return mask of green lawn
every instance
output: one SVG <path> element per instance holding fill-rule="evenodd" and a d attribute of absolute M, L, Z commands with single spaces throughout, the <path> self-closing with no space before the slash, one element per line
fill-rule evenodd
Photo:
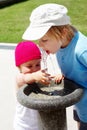
<path fill-rule="evenodd" d="M 33 9 L 41 4 L 48 3 L 57 3 L 65 5 L 68 9 L 69 11 L 68 13 L 71 17 L 71 23 L 78 29 L 86 35 L 87 35 L 87 23 L 86 25 L 87 21 L 87 0 L 56 0 L 26 0 L 28 1 L 21 2 L 4 8 L 0 9 L 0 42 L 15 43 L 20 42 L 18 41 L 22 40 L 22 35 L 26 28 L 28 27 L 29 23 L 29 17 L 31 13 L 31 12 Z"/>

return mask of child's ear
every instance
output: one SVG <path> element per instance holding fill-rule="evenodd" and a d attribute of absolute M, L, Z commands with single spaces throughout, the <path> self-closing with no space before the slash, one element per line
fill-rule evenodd
<path fill-rule="evenodd" d="M 67 28 L 64 27 L 62 33 L 62 37 L 67 37 L 68 32 Z"/>
<path fill-rule="evenodd" d="M 67 32 L 67 28 L 64 27 L 63 29 L 63 33 L 66 34 Z"/>
<path fill-rule="evenodd" d="M 63 28 L 61 34 L 61 35 L 62 40 L 65 36 L 66 38 L 66 30 L 67 29 Z"/>

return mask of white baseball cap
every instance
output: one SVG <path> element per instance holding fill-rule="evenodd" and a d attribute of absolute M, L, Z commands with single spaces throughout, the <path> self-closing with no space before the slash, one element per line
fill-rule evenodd
<path fill-rule="evenodd" d="M 67 15 L 68 10 L 67 9 L 65 6 L 53 3 L 47 3 L 49 4 L 45 4 L 41 5 L 32 11 L 30 18 L 30 24 L 29 26 L 24 33 L 22 37 L 23 39 L 28 40 L 37 40 L 44 36 L 49 29 L 53 26 L 58 26 L 70 24 L 70 17 L 68 16 Z"/>

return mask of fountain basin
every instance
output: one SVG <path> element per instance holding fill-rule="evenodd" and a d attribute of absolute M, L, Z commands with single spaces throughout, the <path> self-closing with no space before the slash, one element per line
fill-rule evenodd
<path fill-rule="evenodd" d="M 17 98 L 20 103 L 26 107 L 33 109 L 38 110 L 38 112 L 39 130 L 67 130 L 67 124 L 66 111 L 66 107 L 68 107 L 78 102 L 81 98 L 83 94 L 83 89 L 77 84 L 72 81 L 65 78 L 60 84 L 56 85 L 56 84 L 48 86 L 44 86 L 40 84 L 35 83 L 27 85 L 24 86 L 20 88 L 17 94 Z"/>
<path fill-rule="evenodd" d="M 17 98 L 20 103 L 25 106 L 29 108 L 32 108 L 33 109 L 45 111 L 46 109 L 46 111 L 51 110 L 51 111 L 54 110 L 68 107 L 74 104 L 80 100 L 83 94 L 83 90 L 80 85 L 77 84 L 72 81 L 65 78 L 60 84 L 52 86 L 45 86 L 38 84 L 34 83 L 36 84 L 31 84 L 29 87 L 29 85 L 21 87 L 17 94 Z M 34 91 L 32 90 L 36 88 L 37 87 L 39 87 L 42 92 L 32 92 Z M 29 88 L 32 88 L 33 85 L 34 87 L 35 88 L 31 89 Z M 46 93 L 47 92 L 49 93 Z"/>

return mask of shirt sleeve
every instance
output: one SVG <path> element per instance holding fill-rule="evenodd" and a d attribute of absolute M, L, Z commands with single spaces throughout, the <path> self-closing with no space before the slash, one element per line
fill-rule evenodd
<path fill-rule="evenodd" d="M 86 67 L 87 67 L 87 50 L 85 50 L 79 57 L 79 61 Z"/>

